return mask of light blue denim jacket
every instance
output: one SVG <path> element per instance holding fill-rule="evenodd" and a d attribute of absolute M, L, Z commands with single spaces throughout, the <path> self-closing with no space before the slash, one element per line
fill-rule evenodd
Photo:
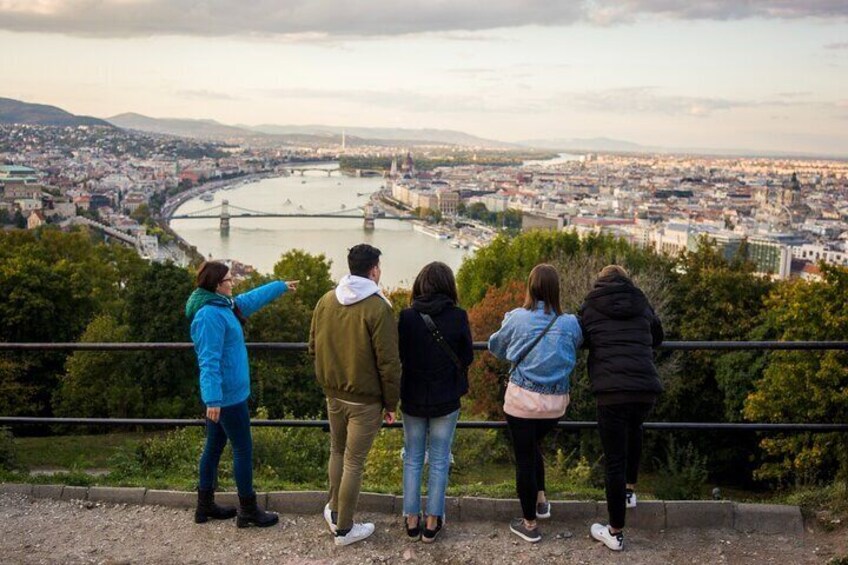
<path fill-rule="evenodd" d="M 570 389 L 570 375 L 576 362 L 576 352 L 584 340 L 576 316 L 564 313 L 551 327 L 542 339 L 526 356 L 511 374 L 510 381 L 520 387 L 530 391 L 545 394 L 567 394 Z M 519 308 L 506 313 L 500 329 L 489 337 L 488 349 L 496 356 L 514 363 L 544 329 L 555 314 L 544 314 L 544 303 L 539 301 L 534 310 Z"/>

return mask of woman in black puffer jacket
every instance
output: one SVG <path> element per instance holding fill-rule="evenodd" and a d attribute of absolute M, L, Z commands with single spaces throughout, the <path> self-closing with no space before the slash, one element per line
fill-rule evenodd
<path fill-rule="evenodd" d="M 450 452 L 460 408 L 460 398 L 468 392 L 467 368 L 473 360 L 472 340 L 466 312 L 457 306 L 456 281 L 451 270 L 445 263 L 433 262 L 423 268 L 414 282 L 412 292 L 412 306 L 402 311 L 399 320 L 399 347 L 402 366 L 401 391 L 401 408 L 403 416 L 405 458 L 403 471 L 405 527 L 408 537 L 426 542 L 433 542 L 444 524 L 445 491 L 448 479 Z M 420 514 L 421 484 L 425 453 L 429 453 L 429 472 L 426 522 L 422 525 Z M 436 332 L 427 326 L 432 323 Z"/>
<path fill-rule="evenodd" d="M 653 349 L 662 343 L 664 336 L 661 323 L 643 292 L 634 285 L 626 270 L 614 264 L 602 269 L 592 291 L 588 293 L 579 312 L 585 347 L 589 348 L 588 367 L 591 389 L 597 401 L 597 420 L 605 457 L 605 486 L 610 525 L 592 524 L 591 536 L 614 550 L 622 550 L 626 507 L 636 507 L 635 487 L 642 448 L 642 425 L 663 389 L 653 359 Z"/>

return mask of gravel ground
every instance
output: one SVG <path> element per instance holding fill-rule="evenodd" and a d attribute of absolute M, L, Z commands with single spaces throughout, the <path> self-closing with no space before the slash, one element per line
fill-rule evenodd
<path fill-rule="evenodd" d="M 405 541 L 400 518 L 377 514 L 360 516 L 374 521 L 378 529 L 370 539 L 347 547 L 335 547 L 321 516 L 282 515 L 280 525 L 266 529 L 236 529 L 233 520 L 195 525 L 192 511 L 160 507 L 37 499 L 10 494 L 0 494 L 0 564 L 93 563 L 114 565 L 136 563 L 284 563 L 296 565 L 410 563 L 503 564 L 552 562 L 557 563 L 617 563 L 640 564 L 673 563 L 699 564 L 776 563 L 782 564 L 825 563 L 831 558 L 848 555 L 848 536 L 843 532 L 808 532 L 800 539 L 782 536 L 752 535 L 723 530 L 628 531 L 624 554 L 615 554 L 589 538 L 587 530 L 571 531 L 565 523 L 542 523 L 543 542 L 531 545 L 516 538 L 503 523 L 448 523 L 438 541 L 431 545 Z"/>

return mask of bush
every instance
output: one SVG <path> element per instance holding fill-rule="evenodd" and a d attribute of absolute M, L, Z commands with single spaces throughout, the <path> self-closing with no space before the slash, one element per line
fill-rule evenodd
<path fill-rule="evenodd" d="M 382 492 L 400 492 L 402 488 L 403 463 L 400 457 L 401 449 L 403 445 L 403 431 L 392 429 L 381 429 L 376 438 L 366 461 L 363 477 L 363 482 L 367 489 Z"/>
<path fill-rule="evenodd" d="M 684 449 L 679 449 L 672 438 L 669 443 L 665 462 L 657 461 L 658 475 L 654 490 L 657 497 L 662 500 L 683 500 L 700 498 L 702 488 L 707 478 L 707 458 L 700 455 L 694 446 L 690 442 Z"/>
<path fill-rule="evenodd" d="M 8 428 L 0 428 L 0 469 L 12 471 L 18 468 L 16 448 L 13 435 Z"/>
<path fill-rule="evenodd" d="M 566 486 L 576 491 L 583 491 L 593 487 L 592 472 L 592 468 L 585 456 L 578 455 L 578 449 L 573 450 L 567 454 L 560 448 L 558 448 L 553 462 L 551 466 L 553 473 L 557 479 L 561 480 Z"/>
<path fill-rule="evenodd" d="M 322 487 L 326 485 L 330 443 L 328 435 L 324 431 L 314 428 L 277 428 L 255 429 L 253 434 L 254 444 L 253 456 L 255 473 L 262 478 L 282 480 L 293 483 L 306 483 Z M 265 410 L 260 408 L 256 417 L 262 419 L 267 417 Z"/>

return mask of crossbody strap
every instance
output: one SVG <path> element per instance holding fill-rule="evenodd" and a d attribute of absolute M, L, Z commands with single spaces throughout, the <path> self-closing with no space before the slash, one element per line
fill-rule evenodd
<path fill-rule="evenodd" d="M 522 352 L 522 353 L 511 366 L 510 373 L 514 372 L 517 367 L 536 346 L 546 334 L 557 320 L 559 316 L 555 315 L 553 318 L 546 326 L 543 330 L 534 340 L 526 350 Z"/>
<path fill-rule="evenodd" d="M 431 317 L 427 314 L 419 312 L 419 314 L 432 334 L 437 343 L 452 360 L 459 370 L 463 370 L 464 366 L 450 345 L 449 345 Z"/>

